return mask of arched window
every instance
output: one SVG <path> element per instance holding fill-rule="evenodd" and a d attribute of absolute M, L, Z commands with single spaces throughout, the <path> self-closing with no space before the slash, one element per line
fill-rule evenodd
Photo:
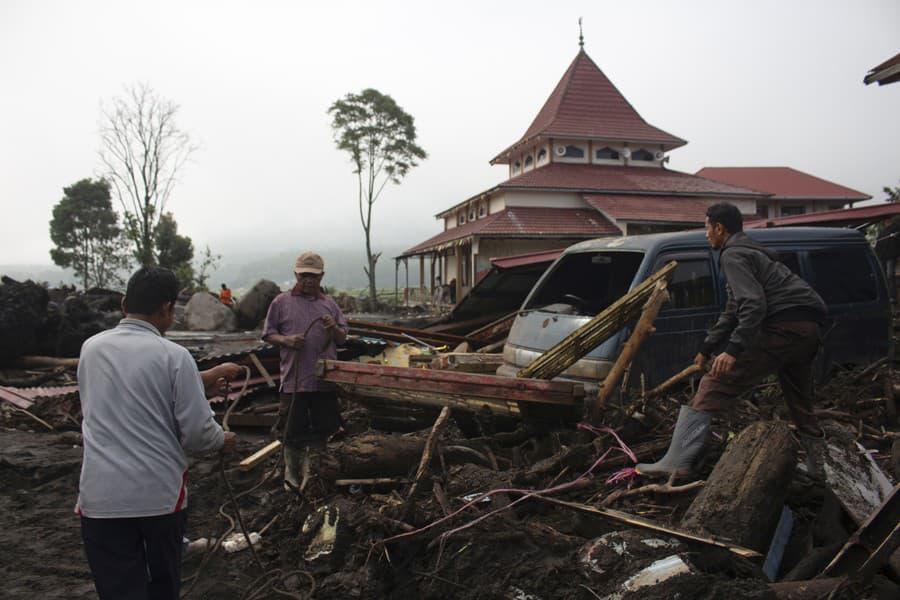
<path fill-rule="evenodd" d="M 524 164 L 525 168 L 531 167 L 533 163 L 533 159 L 530 155 L 525 158 L 525 160 Z"/>
<path fill-rule="evenodd" d="M 481 204 L 479 207 L 478 217 L 482 217 L 486 215 L 486 208 L 484 204 Z"/>
<path fill-rule="evenodd" d="M 619 152 L 609 147 L 605 147 L 597 150 L 596 149 L 595 156 L 596 159 L 607 160 L 618 160 L 620 156 Z"/>
<path fill-rule="evenodd" d="M 565 158 L 585 158 L 585 151 L 581 148 L 577 146 L 573 145 L 567 145 L 564 152 L 560 155 Z"/>
<path fill-rule="evenodd" d="M 521 162 L 517 160 L 513 163 L 512 168 L 513 174 L 514 174 L 518 173 L 521 169 Z"/>
<path fill-rule="evenodd" d="M 538 152 L 537 157 L 537 162 L 539 163 L 547 159 L 547 151 L 545 148 L 541 148 Z"/>
<path fill-rule="evenodd" d="M 469 210 L 468 220 L 473 222 L 476 218 L 476 214 L 474 206 L 471 206 Z"/>
<path fill-rule="evenodd" d="M 631 157 L 633 161 L 651 161 L 655 158 L 652 153 L 643 149 L 642 149 L 632 152 Z"/>
<path fill-rule="evenodd" d="M 465 213 L 460 213 L 458 217 L 458 224 L 461 225 L 466 223 L 466 217 Z"/>

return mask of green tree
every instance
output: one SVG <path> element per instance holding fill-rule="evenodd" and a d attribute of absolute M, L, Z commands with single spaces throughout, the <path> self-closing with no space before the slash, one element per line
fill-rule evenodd
<path fill-rule="evenodd" d="M 178 235 L 178 225 L 170 211 L 162 215 L 157 224 L 153 236 L 156 251 L 155 260 L 158 265 L 172 270 L 176 275 L 182 288 L 192 288 L 194 273 L 191 263 L 194 256 L 194 250 L 192 241 L 190 237 Z"/>
<path fill-rule="evenodd" d="M 126 96 L 113 98 L 111 106 L 102 108 L 100 157 L 107 171 L 106 175 L 124 212 L 126 233 L 134 245 L 134 255 L 141 264 L 153 264 L 154 236 L 179 173 L 183 166 L 195 149 L 187 133 L 179 129 L 175 121 L 179 106 L 160 97 L 146 84 L 136 84 L 126 89 Z"/>
<path fill-rule="evenodd" d="M 127 239 L 123 238 L 117 215 L 112 208 L 109 183 L 105 180 L 84 179 L 64 189 L 64 197 L 54 206 L 50 223 L 50 237 L 56 247 L 49 251 L 54 263 L 62 267 L 71 267 L 86 289 L 92 287 L 105 287 L 123 283 L 121 272 L 128 267 Z"/>
<path fill-rule="evenodd" d="M 193 281 L 195 289 L 202 291 L 209 291 L 207 283 L 212 271 L 216 270 L 219 266 L 222 256 L 219 254 L 213 254 L 208 244 L 204 251 L 199 257 L 199 261 L 194 268 L 194 276 Z"/>
<path fill-rule="evenodd" d="M 892 187 L 886 186 L 882 189 L 887 195 L 886 201 L 890 202 L 900 202 L 900 187 Z"/>
<path fill-rule="evenodd" d="M 388 182 L 399 184 L 411 168 L 417 166 L 419 161 L 427 158 L 426 152 L 416 144 L 417 135 L 413 117 L 404 111 L 390 96 L 373 89 L 366 89 L 358 94 L 349 93 L 345 97 L 334 102 L 328 111 L 332 118 L 331 126 L 337 148 L 350 154 L 354 174 L 358 181 L 358 200 L 360 219 L 365 235 L 367 265 L 364 269 L 369 281 L 369 296 L 370 308 L 374 308 L 377 302 L 375 268 L 381 252 L 373 253 L 371 239 L 373 206 Z"/>

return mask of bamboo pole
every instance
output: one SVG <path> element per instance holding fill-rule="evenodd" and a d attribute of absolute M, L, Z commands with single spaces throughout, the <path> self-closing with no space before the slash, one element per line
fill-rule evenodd
<path fill-rule="evenodd" d="M 592 350 L 611 337 L 625 325 L 639 316 L 644 304 L 653 292 L 658 281 L 669 277 L 677 265 L 676 261 L 671 261 L 584 325 L 570 334 L 530 364 L 517 373 L 517 377 L 543 379 L 552 379 L 560 374 Z"/>
<path fill-rule="evenodd" d="M 590 410 L 590 420 L 596 423 L 600 418 L 608 400 L 616 388 L 622 376 L 632 361 L 642 343 L 654 331 L 653 324 L 663 303 L 668 299 L 667 284 L 665 279 L 661 279 L 656 283 L 650 296 L 644 307 L 640 318 L 635 328 L 606 377 L 602 381 L 596 398 Z"/>

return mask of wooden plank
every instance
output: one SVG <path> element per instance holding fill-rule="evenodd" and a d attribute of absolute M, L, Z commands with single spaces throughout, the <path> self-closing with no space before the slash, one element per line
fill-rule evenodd
<path fill-rule="evenodd" d="M 565 501 L 545 496 L 534 496 L 533 498 L 610 520 L 671 535 L 680 539 L 726 549 L 733 553 L 746 558 L 755 559 L 762 559 L 763 555 L 756 551 L 713 538 L 695 535 L 681 530 L 663 526 L 638 516 L 610 509 L 603 509 L 581 504 Z"/>
<path fill-rule="evenodd" d="M 0 386 L 0 399 L 4 400 L 23 410 L 30 408 L 33 404 L 32 400 L 18 392 L 16 388 Z"/>
<path fill-rule="evenodd" d="M 320 378 L 328 382 L 418 391 L 426 391 L 483 398 L 570 405 L 584 396 L 583 385 L 571 382 L 560 382 L 503 377 L 492 375 L 418 369 L 339 361 L 325 360 L 318 362 L 317 373 Z"/>
<path fill-rule="evenodd" d="M 427 330 L 412 328 L 394 326 L 381 323 L 351 319 L 347 321 L 351 330 L 362 329 L 373 332 L 378 331 L 388 333 L 394 333 L 398 335 L 407 333 L 421 339 L 440 339 L 447 343 L 459 343 L 466 339 L 462 336 L 440 332 L 435 330 Z"/>
<path fill-rule="evenodd" d="M 228 418 L 229 426 L 262 427 L 270 427 L 277 421 L 277 415 L 263 414 L 231 413 Z"/>
<path fill-rule="evenodd" d="M 517 402 L 499 399 L 470 397 L 453 394 L 415 390 L 390 389 L 378 386 L 364 386 L 342 383 L 338 385 L 345 394 L 352 397 L 361 403 L 368 404 L 367 399 L 374 399 L 383 400 L 392 404 L 408 406 L 441 408 L 446 407 L 467 412 L 481 413 L 486 411 L 500 415 L 515 417 L 519 417 L 521 413 Z"/>
<path fill-rule="evenodd" d="M 898 484 L 877 510 L 873 512 L 845 544 L 841 550 L 823 571 L 823 576 L 853 576 L 865 581 L 872 577 L 884 564 L 892 553 L 900 544 L 900 484 Z"/>
<path fill-rule="evenodd" d="M 256 354 L 251 352 L 249 355 L 250 360 L 265 380 L 269 388 L 275 388 L 276 384 L 267 370 L 256 355 Z"/>
<path fill-rule="evenodd" d="M 281 448 L 281 441 L 275 440 L 240 462 L 239 465 L 240 470 L 245 471 L 249 470 L 253 468 L 262 461 L 277 451 Z"/>
<path fill-rule="evenodd" d="M 663 303 L 668 299 L 667 286 L 665 279 L 657 282 L 642 311 L 640 319 L 609 372 L 601 383 L 597 396 L 591 407 L 590 418 L 593 423 L 597 424 L 600 420 L 607 402 L 618 386 L 619 382 L 645 339 L 654 331 L 653 324 Z"/>
<path fill-rule="evenodd" d="M 495 354 L 471 353 L 444 353 L 430 359 L 430 368 L 437 370 L 451 370 L 461 372 L 494 374 L 499 366 L 503 364 L 503 359 L 501 355 Z"/>
<path fill-rule="evenodd" d="M 481 343 L 489 343 L 507 335 L 519 311 L 516 311 L 502 317 L 470 333 L 467 337 L 469 340 Z"/>

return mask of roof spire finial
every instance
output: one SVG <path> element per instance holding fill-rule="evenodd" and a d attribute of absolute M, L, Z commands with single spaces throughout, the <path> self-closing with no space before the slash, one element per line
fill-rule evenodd
<path fill-rule="evenodd" d="M 579 46 L 582 50 L 584 46 L 584 40 L 582 28 L 582 19 L 580 16 L 578 20 L 579 30 Z"/>

